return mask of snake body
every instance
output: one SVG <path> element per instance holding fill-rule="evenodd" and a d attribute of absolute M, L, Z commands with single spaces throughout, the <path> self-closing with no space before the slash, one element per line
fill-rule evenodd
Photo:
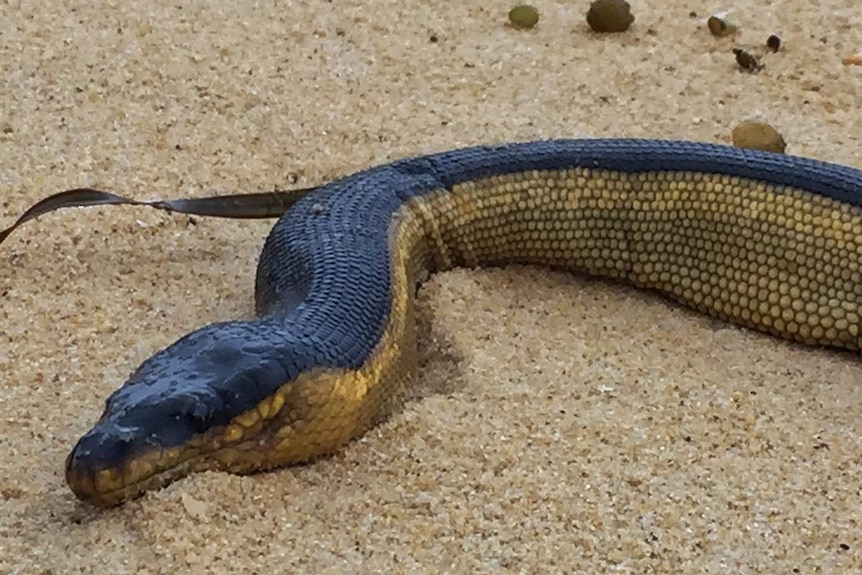
<path fill-rule="evenodd" d="M 639 287 L 654 289 L 707 314 L 799 342 L 859 350 L 862 293 L 862 171 L 802 158 L 697 143 L 653 140 L 554 140 L 467 148 L 401 160 L 344 177 L 317 190 L 294 205 L 271 230 L 260 256 L 256 281 L 256 320 L 213 324 L 190 333 L 145 361 L 122 387 L 109 396 L 101 419 L 78 442 L 66 461 L 66 480 L 78 498 L 102 506 L 114 505 L 194 471 L 210 469 L 247 473 L 304 461 L 332 452 L 391 413 L 417 370 L 414 306 L 415 289 L 422 276 L 457 266 L 535 264 L 618 279 Z"/>

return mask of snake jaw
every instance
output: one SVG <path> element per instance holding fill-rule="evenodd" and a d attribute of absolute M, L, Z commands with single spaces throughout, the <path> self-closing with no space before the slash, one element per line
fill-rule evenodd
<path fill-rule="evenodd" d="M 147 491 L 157 489 L 165 486 L 174 480 L 186 475 L 193 470 L 192 460 L 182 462 L 160 473 L 151 473 L 152 468 L 147 464 L 145 458 L 132 460 L 122 467 L 113 468 L 91 469 L 83 465 L 80 453 L 77 448 L 71 452 L 66 461 L 66 480 L 76 497 L 83 501 L 99 507 L 113 507 L 125 501 L 138 497 Z"/>
<path fill-rule="evenodd" d="M 117 444 L 124 445 L 122 441 L 111 441 L 98 426 L 80 440 L 67 457 L 65 468 L 66 481 L 75 495 L 81 500 L 99 507 L 111 507 L 140 496 L 149 491 L 159 489 L 191 473 L 209 470 L 228 470 L 238 473 L 247 473 L 257 470 L 255 465 L 243 465 L 229 454 L 252 443 L 253 439 L 231 446 L 225 445 L 223 427 L 213 428 L 181 445 L 165 448 L 154 444 L 136 452 L 118 450 Z M 110 462 L 104 458 L 106 451 L 125 455 Z M 126 450 L 131 442 L 125 442 Z"/>
<path fill-rule="evenodd" d="M 66 481 L 75 495 L 81 500 L 99 507 L 111 507 L 137 497 L 148 491 L 159 489 L 193 472 L 211 470 L 250 473 L 264 466 L 257 455 L 247 456 L 242 454 L 254 454 L 267 434 L 261 421 L 250 424 L 248 413 L 243 413 L 227 426 L 217 425 L 193 435 L 182 443 L 174 446 L 161 445 L 155 433 L 145 434 L 142 428 L 125 428 L 112 422 L 110 417 L 103 417 L 96 426 L 81 438 L 67 457 L 65 467 Z M 227 430 L 238 427 L 237 418 L 249 424 L 241 438 L 234 437 Z"/>
<path fill-rule="evenodd" d="M 173 479 L 188 473 L 183 467 L 190 459 L 191 451 L 189 447 L 161 448 L 152 436 L 142 434 L 142 429 L 119 426 L 104 416 L 99 423 L 78 441 L 66 459 L 65 466 L 66 482 L 79 499 L 101 507 L 108 507 L 137 496 L 147 490 L 165 485 Z M 160 468 L 172 469 L 170 475 L 160 472 Z"/>

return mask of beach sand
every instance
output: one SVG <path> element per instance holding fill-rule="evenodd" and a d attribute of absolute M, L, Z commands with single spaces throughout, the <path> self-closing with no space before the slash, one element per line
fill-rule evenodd
<path fill-rule="evenodd" d="M 862 365 L 854 354 L 807 348 L 723 324 L 624 285 L 526 267 L 455 271 L 434 277 L 421 290 L 422 371 L 415 396 L 398 414 L 333 456 L 309 465 L 246 477 L 213 472 L 194 475 L 113 510 L 99 511 L 78 502 L 63 481 L 64 456 L 101 413 L 104 400 L 145 357 L 207 322 L 252 316 L 254 263 L 271 221 L 224 221 L 126 207 L 66 210 L 25 225 L 0 248 L 0 574 L 120 573 L 862 573 L 862 393 Z M 535 2 L 542 17 L 536 29 L 521 32 L 505 25 L 511 1 L 218 2 L 16 2 L 0 4 L 0 226 L 8 225 L 34 201 L 66 188 L 93 186 L 143 199 L 260 191 L 319 183 L 392 159 L 473 144 L 557 137 L 662 137 L 729 143 L 732 126 L 749 118 L 769 121 L 785 136 L 789 153 L 862 167 L 862 67 L 842 65 L 842 57 L 862 47 L 862 14 L 855 0 L 733 1 L 737 37 L 714 39 L 704 26 L 711 9 L 728 8 L 694 0 L 632 0 L 636 23 L 623 35 L 593 35 L 583 20 L 588 2 Z M 763 56 L 765 69 L 755 75 L 737 70 L 732 47 L 758 51 L 771 33 L 783 38 L 781 51 Z"/>

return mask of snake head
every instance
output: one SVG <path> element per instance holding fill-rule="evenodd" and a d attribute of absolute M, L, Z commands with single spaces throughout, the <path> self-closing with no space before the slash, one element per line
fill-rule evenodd
<path fill-rule="evenodd" d="M 142 404 L 132 411 L 126 408 L 116 409 L 110 401 L 98 423 L 78 441 L 66 461 L 67 480 L 79 498 L 99 504 L 110 504 L 113 496 L 128 493 L 127 488 L 158 472 L 159 462 L 174 451 L 192 438 L 210 429 L 220 421 L 218 398 L 208 393 L 186 393 L 174 396 L 162 404 Z"/>
<path fill-rule="evenodd" d="M 95 425 L 77 443 L 66 460 L 66 481 L 80 499 L 102 506 L 114 505 L 150 489 L 161 486 L 194 470 L 229 468 L 238 471 L 223 455 L 231 445 L 231 422 L 259 409 L 260 404 L 293 379 L 303 365 L 301 346 L 274 345 L 253 321 L 211 325 L 190 334 L 145 361 L 129 379 L 107 399 L 103 413 Z M 243 440 L 247 443 L 254 441 L 254 432 L 262 431 L 265 421 L 256 427 L 243 428 Z"/>

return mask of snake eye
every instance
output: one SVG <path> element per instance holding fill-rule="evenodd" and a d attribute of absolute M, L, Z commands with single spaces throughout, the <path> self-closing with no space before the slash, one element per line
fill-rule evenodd
<path fill-rule="evenodd" d="M 174 416 L 176 420 L 182 422 L 188 427 L 196 433 L 203 433 L 211 426 L 213 418 L 211 409 L 204 402 L 197 398 L 192 397 L 184 398 L 184 402 Z"/>
<path fill-rule="evenodd" d="M 163 436 L 175 435 L 180 436 L 186 436 L 190 434 L 199 434 L 208 430 L 215 422 L 213 406 L 207 402 L 207 397 L 194 394 L 184 394 L 173 397 L 171 401 L 164 404 L 165 408 L 161 420 L 164 426 L 155 431 Z"/>

